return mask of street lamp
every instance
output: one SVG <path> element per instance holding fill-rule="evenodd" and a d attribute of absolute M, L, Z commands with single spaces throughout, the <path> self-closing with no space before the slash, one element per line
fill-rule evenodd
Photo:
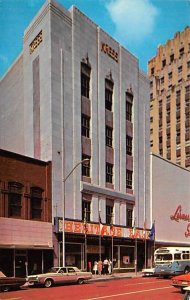
<path fill-rule="evenodd" d="M 74 167 L 68 174 L 64 179 L 63 177 L 63 211 L 62 220 L 63 218 L 62 223 L 62 264 L 64 268 L 65 264 L 65 184 L 67 180 L 73 172 L 80 164 L 87 163 L 91 160 L 87 158 L 85 159 L 84 159 L 77 163 Z"/>
<path fill-rule="evenodd" d="M 112 211 L 111 218 L 111 222 L 110 226 L 111 224 L 110 228 L 112 229 L 111 236 L 112 234 L 112 248 L 111 246 L 112 250 L 112 254 L 111 252 L 112 256 L 112 259 L 111 257 L 112 263 L 112 272 L 113 270 L 113 248 L 114 250 L 113 245 L 113 234 L 114 236 L 113 228 L 113 224 L 114 222 L 113 221 L 114 215 Z"/>

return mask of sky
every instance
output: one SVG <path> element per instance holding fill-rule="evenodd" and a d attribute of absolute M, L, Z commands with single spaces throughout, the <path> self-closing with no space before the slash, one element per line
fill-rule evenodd
<path fill-rule="evenodd" d="M 129 51 L 139 59 L 139 65 L 141 70 L 147 73 L 147 63 L 154 55 L 155 57 L 158 45 L 165 44 L 168 40 L 173 38 L 176 32 L 184 30 L 186 26 L 190 26 L 190 0 L 55 0 L 67 9 L 74 5 L 86 15 L 95 23 L 116 40 Z M 22 50 L 23 35 L 24 31 L 46 0 L 0 0 L 0 78 L 3 76 Z"/>

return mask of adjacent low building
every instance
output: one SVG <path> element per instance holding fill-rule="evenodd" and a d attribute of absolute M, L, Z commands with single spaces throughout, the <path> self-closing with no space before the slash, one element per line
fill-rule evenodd
<path fill-rule="evenodd" d="M 51 211 L 51 163 L 42 161 L 0 149 L 0 232 L 0 269 L 8 276 L 16 276 L 24 277 L 28 274 L 39 271 L 40 272 L 47 270 L 48 267 L 52 266 L 53 260 L 52 220 Z"/>

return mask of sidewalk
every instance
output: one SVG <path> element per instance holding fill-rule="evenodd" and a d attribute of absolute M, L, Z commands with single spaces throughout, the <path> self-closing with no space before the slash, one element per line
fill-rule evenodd
<path fill-rule="evenodd" d="M 103 281 L 119 279 L 125 278 L 127 279 L 139 277 L 142 277 L 142 273 L 140 272 L 134 273 L 136 272 L 126 272 L 124 273 L 114 273 L 110 275 L 94 275 L 93 273 L 92 277 L 93 278 L 89 280 L 90 282 Z"/>

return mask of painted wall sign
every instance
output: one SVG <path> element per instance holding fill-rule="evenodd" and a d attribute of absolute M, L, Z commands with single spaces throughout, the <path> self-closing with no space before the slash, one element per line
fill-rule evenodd
<path fill-rule="evenodd" d="M 110 57 L 118 63 L 118 53 L 111 47 L 107 44 L 102 42 L 101 45 L 101 51 L 108 55 Z"/>
<path fill-rule="evenodd" d="M 30 53 L 31 55 L 34 51 L 39 45 L 42 41 L 43 40 L 42 33 L 42 29 L 30 44 L 29 47 Z"/>
<path fill-rule="evenodd" d="M 93 224 L 89 223 L 85 224 L 82 222 L 71 221 L 65 220 L 65 232 L 70 233 L 82 234 L 91 235 L 111 236 L 116 237 L 122 237 L 134 239 L 149 239 L 149 236 L 150 230 L 138 229 L 136 229 L 134 233 L 132 228 L 127 228 L 115 226 L 109 227 L 111 226 L 97 224 Z M 62 232 L 62 219 L 58 219 L 58 232 Z"/>
<path fill-rule="evenodd" d="M 173 215 L 170 216 L 170 219 L 173 221 L 179 222 L 180 221 L 185 221 L 189 222 L 188 226 L 187 224 L 187 229 L 184 234 L 186 238 L 189 237 L 190 237 L 190 218 L 190 214 L 186 213 L 183 213 L 182 211 L 182 207 L 183 206 L 179 205 Z"/>

